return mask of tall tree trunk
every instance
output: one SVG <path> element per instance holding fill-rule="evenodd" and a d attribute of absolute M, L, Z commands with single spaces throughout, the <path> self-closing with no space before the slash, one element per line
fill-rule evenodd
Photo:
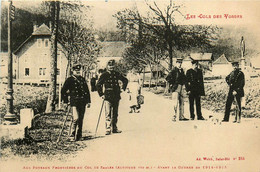
<path fill-rule="evenodd" d="M 52 1 L 51 4 L 52 25 L 51 32 L 51 54 L 50 73 L 50 79 L 49 94 L 45 112 L 48 113 L 50 113 L 54 111 L 55 109 L 56 89 L 57 79 L 57 50 L 58 26 L 59 18 L 60 6 L 60 2 L 58 1 Z"/>
<path fill-rule="evenodd" d="M 169 41 L 169 66 L 168 67 L 169 71 L 171 71 L 173 64 L 173 45 L 172 41 Z"/>
<path fill-rule="evenodd" d="M 169 67 L 168 65 L 169 73 L 172 69 L 173 63 L 173 45 L 172 41 L 168 41 L 169 49 L 168 47 L 169 55 Z M 170 92 L 169 88 L 169 84 L 170 83 L 166 82 L 166 86 L 165 89 L 164 94 L 166 94 Z"/>
<path fill-rule="evenodd" d="M 151 63 L 149 63 L 150 69 L 150 73 L 149 86 L 149 91 L 151 88 L 151 86 L 153 74 L 152 67 Z"/>

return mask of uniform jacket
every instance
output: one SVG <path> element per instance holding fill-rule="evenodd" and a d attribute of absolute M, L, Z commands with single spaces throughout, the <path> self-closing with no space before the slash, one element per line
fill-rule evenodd
<path fill-rule="evenodd" d="M 109 72 L 111 73 L 107 72 L 103 73 L 100 77 L 97 83 L 97 90 L 100 96 L 106 95 L 105 96 L 105 100 L 112 101 L 120 100 L 121 99 L 120 95 L 121 91 L 119 83 L 119 79 L 123 84 L 122 89 L 125 90 L 127 86 L 128 82 L 128 79 L 118 72 L 114 71 Z M 104 92 L 103 89 L 103 85 L 104 87 Z"/>
<path fill-rule="evenodd" d="M 176 67 L 175 66 L 171 72 L 170 72 L 166 78 L 166 80 L 170 85 L 171 92 L 172 91 L 174 92 L 177 88 L 179 84 L 182 85 L 184 85 L 186 81 L 186 77 L 182 68 L 180 69 L 179 69 Z"/>
<path fill-rule="evenodd" d="M 72 75 L 72 76 L 68 78 L 65 82 L 61 91 L 61 96 L 62 100 L 66 103 L 68 103 L 68 95 L 70 98 L 70 102 L 71 106 L 74 106 L 80 103 L 86 104 L 91 102 L 89 89 L 85 79 L 84 78 L 80 76 L 76 76 Z"/>
<path fill-rule="evenodd" d="M 229 93 L 233 93 L 231 92 L 236 91 L 238 96 L 243 97 L 244 95 L 244 89 L 245 81 L 244 74 L 240 69 L 236 69 L 234 70 L 226 77 L 226 81 L 230 88 L 229 91 Z"/>
<path fill-rule="evenodd" d="M 204 83 L 203 78 L 203 74 L 201 69 L 189 69 L 186 73 L 186 89 L 187 93 L 189 90 L 193 96 L 194 95 L 205 96 Z"/>

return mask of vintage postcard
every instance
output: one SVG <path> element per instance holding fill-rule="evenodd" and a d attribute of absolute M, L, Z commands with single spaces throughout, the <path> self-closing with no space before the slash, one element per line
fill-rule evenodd
<path fill-rule="evenodd" d="M 50 172 L 55 171 L 140 172 L 195 171 L 216 172 L 260 172 L 260 166 L 260 56 L 260 1 L 221 1 L 199 0 L 192 1 L 172 0 L 77 0 L 70 1 L 14 0 L 1 0 L 1 55 L 0 90 L 1 102 L 0 106 L 1 120 L 1 154 L 0 171 Z"/>

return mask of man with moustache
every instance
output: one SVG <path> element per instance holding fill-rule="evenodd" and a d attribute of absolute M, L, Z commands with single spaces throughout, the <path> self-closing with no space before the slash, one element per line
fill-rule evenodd
<path fill-rule="evenodd" d="M 117 129 L 118 114 L 119 102 L 121 98 L 120 94 L 121 92 L 119 81 L 122 81 L 123 85 L 122 88 L 125 92 L 128 83 L 128 79 L 124 77 L 120 72 L 115 71 L 115 60 L 109 60 L 107 64 L 107 71 L 104 72 L 100 77 L 97 83 L 97 90 L 99 94 L 99 96 L 103 98 L 104 100 L 105 109 L 106 123 L 106 135 L 110 135 L 112 133 L 121 133 L 122 131 Z M 104 86 L 104 90 L 103 92 L 103 88 Z"/>
<path fill-rule="evenodd" d="M 186 77 L 184 73 L 184 71 L 182 67 L 182 58 L 177 58 L 176 61 L 176 65 L 168 75 L 165 80 L 169 83 L 169 87 L 172 93 L 172 99 L 173 103 L 174 113 L 172 121 L 175 122 L 179 120 L 180 121 L 185 121 L 189 120 L 185 118 L 183 114 L 184 114 L 184 86 L 186 81 Z M 179 107 L 179 114 L 177 114 L 177 113 Z"/>
<path fill-rule="evenodd" d="M 72 132 L 70 136 L 70 140 L 73 141 L 77 141 L 81 139 L 82 135 L 83 120 L 85 112 L 85 107 L 89 108 L 91 102 L 89 89 L 85 79 L 81 75 L 81 65 L 77 64 L 72 67 L 72 73 L 71 77 L 67 78 L 65 82 L 61 91 L 61 97 L 64 103 L 69 103 L 71 107 L 73 116 L 73 119 Z M 77 133 L 76 130 L 77 126 L 78 128 Z"/>
<path fill-rule="evenodd" d="M 229 90 L 226 103 L 225 112 L 224 118 L 222 122 L 227 122 L 229 121 L 230 111 L 232 103 L 234 100 L 235 98 L 237 104 L 239 113 L 234 122 L 240 123 L 241 117 L 241 99 L 244 95 L 244 91 L 245 79 L 244 74 L 239 67 L 239 62 L 237 61 L 233 61 L 232 63 L 233 71 L 226 77 L 226 81 L 229 86 Z"/>

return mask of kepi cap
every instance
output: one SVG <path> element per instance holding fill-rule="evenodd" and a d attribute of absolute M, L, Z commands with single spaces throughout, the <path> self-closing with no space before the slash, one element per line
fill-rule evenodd
<path fill-rule="evenodd" d="M 198 63 L 198 60 L 192 60 L 191 63 L 194 64 Z"/>
<path fill-rule="evenodd" d="M 233 65 L 239 65 L 239 61 L 237 60 L 235 60 L 230 63 Z"/>
<path fill-rule="evenodd" d="M 80 71 L 81 67 L 81 65 L 80 64 L 77 64 L 73 65 L 72 69 L 76 71 Z"/>
<path fill-rule="evenodd" d="M 115 64 L 115 60 L 111 59 L 113 60 L 109 60 L 107 64 L 109 66 L 114 66 Z"/>

